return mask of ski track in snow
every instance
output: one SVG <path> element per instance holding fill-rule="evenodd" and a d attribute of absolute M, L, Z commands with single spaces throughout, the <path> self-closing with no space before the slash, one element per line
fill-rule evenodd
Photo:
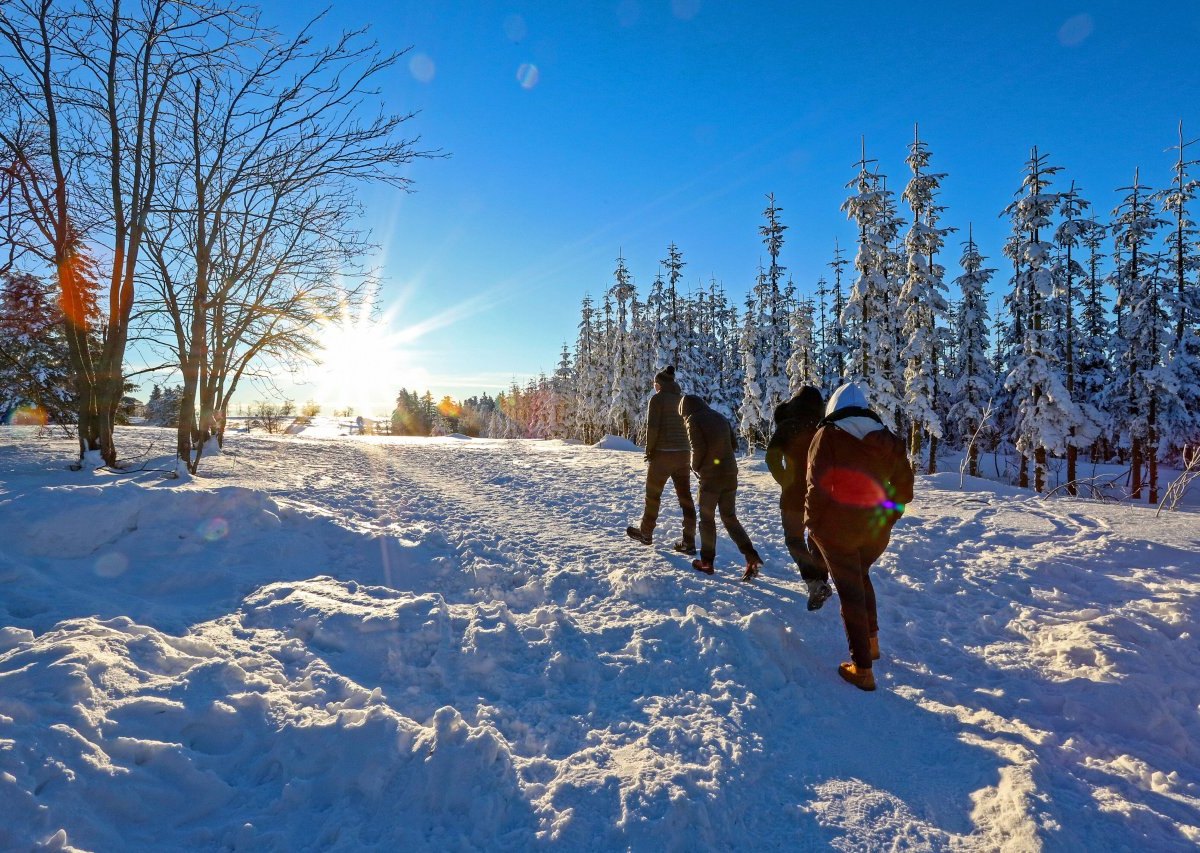
<path fill-rule="evenodd" d="M 201 477 L 180 484 L 144 476 L 60 472 L 70 443 L 0 442 L 0 692 L 0 814 L 0 849 L 96 849 L 707 849 L 1188 850 L 1200 842 L 1200 664 L 1195 653 L 1200 537 L 1196 516 L 1078 500 L 1038 500 L 1027 492 L 947 474 L 919 477 L 917 497 L 873 574 L 881 606 L 880 691 L 867 696 L 838 680 L 834 667 L 847 656 L 835 600 L 807 614 L 802 583 L 782 544 L 775 488 L 760 457 L 742 462 L 738 513 L 767 564 L 759 581 L 740 584 L 740 555 L 721 531 L 716 577 L 701 577 L 671 548 L 680 515 L 668 485 L 653 548 L 624 537 L 642 510 L 642 456 L 554 442 L 231 436 L 227 454 L 202 462 Z"/>

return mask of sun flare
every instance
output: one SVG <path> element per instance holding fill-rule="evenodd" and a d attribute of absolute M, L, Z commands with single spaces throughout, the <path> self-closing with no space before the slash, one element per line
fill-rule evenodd
<path fill-rule="evenodd" d="M 393 328 L 391 315 L 389 311 L 379 318 L 343 316 L 323 323 L 319 337 L 320 349 L 317 354 L 320 363 L 313 367 L 311 377 L 315 386 L 314 399 L 326 413 L 352 408 L 354 413 L 379 416 L 391 413 L 397 393 L 403 387 L 411 388 L 428 383 L 426 372 L 413 364 L 411 352 L 404 349 L 405 331 Z"/>

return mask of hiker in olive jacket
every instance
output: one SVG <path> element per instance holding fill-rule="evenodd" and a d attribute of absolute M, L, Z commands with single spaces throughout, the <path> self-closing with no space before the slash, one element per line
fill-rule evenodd
<path fill-rule="evenodd" d="M 639 525 L 626 527 L 627 535 L 644 544 L 651 544 L 659 513 L 662 493 L 668 479 L 672 480 L 683 515 L 683 536 L 673 547 L 682 553 L 695 554 L 696 509 L 690 490 L 689 445 L 686 430 L 678 408 L 683 394 L 675 378 L 675 367 L 668 366 L 654 377 L 654 392 L 648 404 L 645 458 L 649 463 L 646 477 L 644 511 Z"/>
<path fill-rule="evenodd" d="M 736 437 L 731 424 L 720 414 L 712 409 L 699 397 L 688 395 L 682 398 L 679 411 L 683 417 L 691 449 L 691 467 L 699 477 L 699 528 L 701 541 L 700 558 L 692 562 L 693 568 L 708 574 L 713 574 L 716 549 L 716 531 L 715 518 L 718 511 L 726 531 L 747 561 L 743 580 L 749 580 L 758 574 L 762 561 L 736 515 L 737 466 L 735 458 Z"/>
<path fill-rule="evenodd" d="M 904 443 L 869 409 L 864 394 L 854 383 L 842 385 L 829 400 L 827 413 L 812 442 L 808 459 L 807 522 L 813 538 L 832 575 L 840 598 L 842 616 L 852 661 L 838 666 L 841 677 L 863 690 L 875 690 L 872 662 L 879 658 L 877 605 L 869 570 L 886 548 L 892 528 L 912 499 L 914 478 Z"/>
<path fill-rule="evenodd" d="M 813 437 L 824 414 L 825 402 L 819 389 L 805 385 L 794 397 L 776 407 L 774 414 L 775 428 L 766 450 L 766 463 L 772 476 L 781 487 L 780 508 L 785 545 L 800 571 L 809 593 L 807 608 L 810 612 L 819 609 L 832 594 L 828 572 L 818 550 L 805 541 L 805 502 L 808 484 L 807 477 L 808 454 Z"/>

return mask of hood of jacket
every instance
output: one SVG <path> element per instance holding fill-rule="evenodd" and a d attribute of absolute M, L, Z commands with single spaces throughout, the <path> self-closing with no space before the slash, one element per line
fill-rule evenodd
<path fill-rule="evenodd" d="M 876 414 L 870 410 L 865 394 L 854 382 L 848 382 L 839 387 L 830 398 L 826 407 L 825 422 L 831 424 L 861 440 L 871 433 L 885 428 Z"/>
<path fill-rule="evenodd" d="M 804 386 L 789 400 L 778 405 L 774 412 L 774 421 L 777 425 L 786 420 L 793 419 L 819 421 L 824 413 L 825 407 L 825 402 L 819 389 L 812 386 Z"/>
<path fill-rule="evenodd" d="M 688 417 L 709 408 L 702 398 L 694 395 L 684 395 L 681 400 L 679 406 L 679 414 L 684 417 Z"/>

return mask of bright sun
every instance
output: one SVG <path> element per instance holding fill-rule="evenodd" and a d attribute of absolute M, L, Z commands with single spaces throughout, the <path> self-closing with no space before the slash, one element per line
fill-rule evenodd
<path fill-rule="evenodd" d="M 389 314 L 379 319 L 343 317 L 325 322 L 319 336 L 321 363 L 312 368 L 311 378 L 316 387 L 313 398 L 327 414 L 350 407 L 356 414 L 382 415 L 391 412 L 398 391 L 403 387 L 413 389 L 427 382 L 426 372 L 412 365 L 411 356 L 402 349 L 404 334 L 392 328 Z"/>

